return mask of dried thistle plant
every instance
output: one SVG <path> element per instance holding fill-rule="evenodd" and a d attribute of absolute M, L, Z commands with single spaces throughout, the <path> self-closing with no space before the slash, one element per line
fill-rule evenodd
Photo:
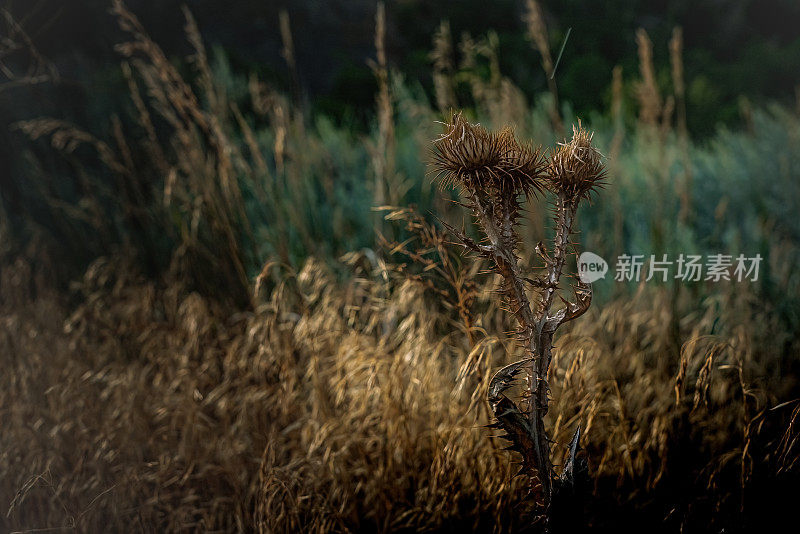
<path fill-rule="evenodd" d="M 567 484 L 571 480 L 580 434 L 578 428 L 569 446 L 568 459 L 561 473 L 556 475 L 551 461 L 550 440 L 546 432 L 544 419 L 550 402 L 547 376 L 552 356 L 553 338 L 558 327 L 584 313 L 591 303 L 591 287 L 578 281 L 574 289 L 574 302 L 561 298 L 565 306 L 555 309 L 553 305 L 568 254 L 578 206 L 602 185 L 605 172 L 600 153 L 592 144 L 592 134 L 579 125 L 573 128 L 573 137 L 544 156 L 541 149 L 519 142 L 509 128 L 494 133 L 469 122 L 456 113 L 445 126 L 446 132 L 434 142 L 433 169 L 443 186 L 457 186 L 484 236 L 483 242 L 477 242 L 448 224 L 448 229 L 464 247 L 489 260 L 494 271 L 502 277 L 501 293 L 508 311 L 518 323 L 516 336 L 527 357 L 499 370 L 490 381 L 488 399 L 497 420 L 492 426 L 507 432 L 504 436 L 512 442 L 511 448 L 522 455 L 521 474 L 528 477 L 531 493 L 546 520 L 556 483 Z M 541 241 L 536 247 L 536 252 L 544 262 L 544 275 L 534 278 L 527 277 L 518 258 L 520 240 L 517 230 L 523 197 L 535 195 L 549 189 L 556 196 L 552 207 L 555 224 L 555 236 L 550 250 Z M 528 372 L 524 397 L 516 403 L 505 394 L 522 371 Z"/>

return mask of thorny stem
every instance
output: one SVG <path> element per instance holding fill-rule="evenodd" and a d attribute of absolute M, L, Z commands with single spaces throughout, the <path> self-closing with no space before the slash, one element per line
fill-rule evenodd
<path fill-rule="evenodd" d="M 549 442 L 545 432 L 543 418 L 547 411 L 546 363 L 543 347 L 540 343 L 540 324 L 533 312 L 530 301 L 524 287 L 517 258 L 512 248 L 513 238 L 513 217 L 511 201 L 504 201 L 500 204 L 503 211 L 499 217 L 502 228 L 497 228 L 495 215 L 479 195 L 475 194 L 470 197 L 477 216 L 489 240 L 490 246 L 479 246 L 482 253 L 491 257 L 504 280 L 503 290 L 511 310 L 519 323 L 518 334 L 520 341 L 531 358 L 531 377 L 529 394 L 536 402 L 530 402 L 529 411 L 530 431 L 534 446 L 534 464 L 537 476 L 531 478 L 531 491 L 537 483 L 541 484 L 542 502 L 545 508 L 549 506 L 551 491 L 551 466 L 549 454 Z M 540 388 L 544 393 L 544 402 L 540 401 Z"/>
<path fill-rule="evenodd" d="M 547 272 L 535 313 L 523 284 L 523 279 L 516 255 L 511 247 L 513 235 L 510 231 L 513 219 L 513 206 L 507 202 L 499 203 L 503 211 L 498 218 L 493 211 L 492 203 L 474 193 L 470 199 L 475 209 L 475 213 L 488 238 L 489 245 L 480 245 L 461 235 L 462 243 L 493 260 L 498 271 L 503 277 L 503 291 L 513 314 L 519 323 L 518 336 L 530 358 L 528 391 L 529 399 L 528 413 L 529 429 L 534 446 L 533 461 L 537 476 L 531 478 L 531 491 L 540 484 L 541 503 L 546 510 L 549 506 L 552 495 L 553 468 L 550 459 L 550 441 L 546 433 L 544 420 L 549 408 L 549 389 L 547 377 L 552 354 L 552 342 L 555 331 L 559 325 L 578 316 L 588 309 L 590 298 L 586 287 L 579 283 L 576 303 L 566 303 L 566 307 L 551 315 L 550 311 L 566 261 L 578 202 L 560 194 L 556 204 L 556 230 L 551 257 L 540 244 L 538 250 L 546 264 Z"/>
<path fill-rule="evenodd" d="M 549 367 L 552 356 L 552 340 L 556 329 L 566 317 L 566 313 L 549 314 L 558 286 L 566 260 L 570 238 L 577 208 L 577 201 L 567 199 L 564 194 L 559 194 L 557 203 L 556 226 L 553 254 L 549 256 L 540 247 L 540 253 L 546 263 L 547 273 L 536 314 L 535 332 L 533 332 L 530 347 L 535 356 L 530 365 L 529 402 L 529 423 L 535 431 L 535 437 L 540 458 L 539 469 L 544 505 L 549 506 L 552 493 L 552 465 L 550 461 L 550 443 L 544 428 L 544 419 L 549 409 L 549 385 L 547 379 Z"/>
<path fill-rule="evenodd" d="M 540 252 L 547 265 L 548 270 L 545 287 L 541 295 L 537 317 L 539 321 L 543 320 L 549 311 L 558 287 L 558 283 L 561 276 L 568 252 L 569 240 L 577 208 L 577 202 L 566 198 L 560 193 L 556 205 L 556 232 L 554 240 L 554 249 L 552 257 L 545 255 L 544 250 Z"/>

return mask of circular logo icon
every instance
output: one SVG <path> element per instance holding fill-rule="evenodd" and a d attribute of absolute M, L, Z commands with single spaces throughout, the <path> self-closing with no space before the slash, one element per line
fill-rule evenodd
<path fill-rule="evenodd" d="M 608 271 L 608 264 L 603 258 L 596 254 L 586 251 L 579 256 L 577 262 L 577 267 L 578 275 L 581 281 L 588 284 L 592 283 L 605 277 Z"/>

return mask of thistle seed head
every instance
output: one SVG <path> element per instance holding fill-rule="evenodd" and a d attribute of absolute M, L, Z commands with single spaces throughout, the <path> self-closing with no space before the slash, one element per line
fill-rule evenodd
<path fill-rule="evenodd" d="M 458 112 L 445 125 L 446 132 L 434 141 L 433 160 L 432 167 L 443 186 L 461 186 L 473 192 L 482 190 L 506 195 L 531 194 L 542 190 L 541 181 L 544 169 L 544 163 L 539 149 L 518 142 L 510 128 L 505 128 L 499 132 L 490 132 L 478 124 L 471 124 Z"/>
<path fill-rule="evenodd" d="M 594 134 L 584 129 L 579 121 L 578 127 L 573 126 L 573 138 L 568 142 L 560 143 L 558 148 L 552 153 L 546 175 L 546 182 L 549 188 L 557 194 L 564 194 L 567 199 L 578 201 L 583 198 L 588 199 L 592 192 L 598 188 L 603 186 L 606 173 L 602 160 L 602 154 L 592 144 Z"/>

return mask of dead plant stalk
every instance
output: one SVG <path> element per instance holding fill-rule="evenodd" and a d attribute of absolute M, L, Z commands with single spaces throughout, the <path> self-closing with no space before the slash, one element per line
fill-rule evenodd
<path fill-rule="evenodd" d="M 548 369 L 552 358 L 553 338 L 559 326 L 578 317 L 588 309 L 591 301 L 591 288 L 579 281 L 574 288 L 574 302 L 562 298 L 564 306 L 556 310 L 553 306 L 570 248 L 576 213 L 581 200 L 587 199 L 605 175 L 600 154 L 592 145 L 592 135 L 579 126 L 575 128 L 572 140 L 564 143 L 544 157 L 540 149 L 518 142 L 509 128 L 495 133 L 468 122 L 459 114 L 453 116 L 446 126 L 447 132 L 434 142 L 434 168 L 445 185 L 458 185 L 485 238 L 480 244 L 451 226 L 447 227 L 463 246 L 489 260 L 495 272 L 502 277 L 501 293 L 507 308 L 518 324 L 516 336 L 527 357 L 500 369 L 491 381 L 487 397 L 498 421 L 491 426 L 504 430 L 512 444 L 511 449 L 520 453 L 523 459 L 521 473 L 529 478 L 531 492 L 546 518 L 554 490 L 554 480 L 569 480 L 580 433 L 578 429 L 570 446 L 571 454 L 560 477 L 555 476 L 551 459 L 550 442 L 545 429 L 545 419 L 549 405 Z M 544 274 L 533 280 L 524 273 L 517 254 L 520 239 L 516 229 L 521 208 L 520 197 L 534 195 L 548 189 L 557 197 L 552 207 L 555 224 L 555 234 L 550 251 L 541 241 L 535 249 L 544 264 Z M 522 370 L 528 370 L 528 381 L 524 397 L 518 404 L 504 394 Z M 529 297 L 528 288 L 536 290 L 535 298 Z"/>

